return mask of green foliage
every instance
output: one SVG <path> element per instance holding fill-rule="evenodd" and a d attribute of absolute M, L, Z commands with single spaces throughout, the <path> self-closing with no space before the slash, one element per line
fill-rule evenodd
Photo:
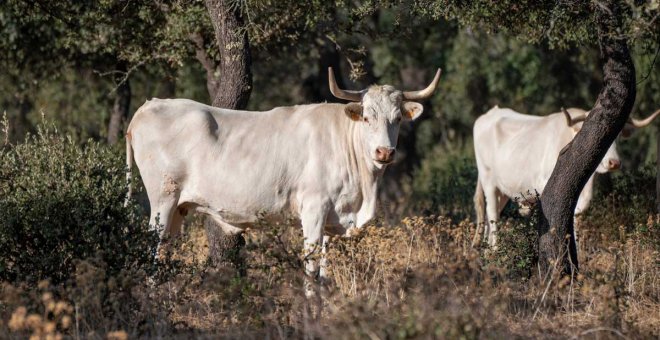
<path fill-rule="evenodd" d="M 633 1 L 616 0 L 609 2 L 600 2 L 580 1 L 566 2 L 526 0 L 522 1 L 513 0 L 497 1 L 482 0 L 472 1 L 438 0 L 440 1 L 422 1 L 418 3 L 421 12 L 435 18 L 443 17 L 458 21 L 461 25 L 477 26 L 490 32 L 504 31 L 532 43 L 546 42 L 552 47 L 565 48 L 574 44 L 595 44 L 599 34 L 622 36 L 632 41 L 642 39 L 654 42 L 660 35 L 660 26 L 655 19 L 660 11 L 660 6 L 657 0 Z M 607 27 L 607 32 L 598 32 L 597 24 L 599 19 L 597 12 L 607 12 L 615 11 L 623 17 L 619 27 Z M 611 3 L 611 8 L 606 7 Z"/>
<path fill-rule="evenodd" d="M 413 199 L 416 208 L 438 215 L 445 215 L 455 220 L 461 220 L 472 216 L 473 208 L 473 197 L 477 179 L 477 170 L 475 161 L 471 153 L 463 150 L 446 150 L 442 148 L 436 148 L 431 156 L 425 159 L 413 177 Z"/>
<path fill-rule="evenodd" d="M 619 226 L 625 226 L 629 231 L 635 228 L 635 225 L 646 223 L 648 214 L 654 214 L 656 207 L 655 203 L 656 195 L 655 187 L 656 181 L 656 169 L 655 165 L 648 164 L 634 169 L 624 169 L 611 175 L 610 185 L 602 184 L 596 192 L 592 201 L 584 216 L 585 223 L 612 228 L 616 231 Z"/>
<path fill-rule="evenodd" d="M 55 282 L 65 280 L 73 271 L 76 261 L 93 257 L 105 262 L 109 274 L 116 273 L 123 268 L 148 266 L 153 263 L 157 236 L 148 230 L 148 225 L 135 206 L 123 207 L 126 191 L 125 166 L 122 153 L 93 141 L 81 146 L 66 138 L 60 136 L 50 128 L 42 126 L 37 135 L 29 136 L 24 143 L 8 146 L 0 152 L 0 250 L 0 279 L 35 282 L 47 278 Z"/>
<path fill-rule="evenodd" d="M 537 231 L 538 209 L 531 209 L 534 213 L 530 216 L 505 219 L 501 220 L 498 224 L 497 239 L 497 247 L 494 249 L 490 249 L 486 256 L 488 261 L 493 263 L 496 267 L 501 269 L 510 278 L 514 279 L 527 280 L 532 276 L 534 267 L 538 261 L 538 250 L 537 245 L 538 235 Z"/>

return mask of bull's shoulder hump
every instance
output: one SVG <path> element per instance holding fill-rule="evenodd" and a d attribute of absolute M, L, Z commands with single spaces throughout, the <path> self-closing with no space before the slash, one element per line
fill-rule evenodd
<path fill-rule="evenodd" d="M 488 111 L 484 114 L 478 117 L 475 122 L 475 126 L 490 126 L 497 125 L 501 122 L 505 120 L 525 121 L 529 121 L 531 116 L 520 113 L 508 108 L 502 108 L 495 106 Z"/>
<path fill-rule="evenodd" d="M 307 119 L 318 118 L 324 116 L 329 116 L 333 113 L 340 112 L 344 106 L 343 104 L 325 103 L 318 104 L 305 104 L 301 105 L 277 107 L 270 110 L 256 113 L 264 117 L 271 116 L 283 118 L 300 119 L 300 118 Z"/>

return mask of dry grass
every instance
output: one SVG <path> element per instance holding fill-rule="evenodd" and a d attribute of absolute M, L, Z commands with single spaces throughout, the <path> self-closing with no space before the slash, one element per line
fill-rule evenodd
<path fill-rule="evenodd" d="M 5 283 L 0 292 L 0 337 L 13 338 L 127 338 L 144 337 L 187 338 L 192 336 L 202 338 L 371 338 L 564 338 L 568 337 L 605 338 L 656 338 L 660 336 L 660 278 L 657 236 L 659 222 L 651 217 L 644 232 L 620 230 L 620 234 L 603 233 L 599 226 L 585 225 L 581 230 L 581 274 L 578 282 L 535 274 L 530 277 L 512 276 L 509 268 L 496 265 L 495 252 L 478 252 L 469 247 L 474 226 L 467 222 L 456 225 L 445 219 L 411 217 L 392 228 L 369 227 L 352 239 L 334 239 L 328 253 L 330 281 L 321 291 L 322 311 L 320 317 L 318 301 L 306 298 L 302 290 L 301 236 L 297 229 L 276 226 L 264 231 L 248 231 L 245 256 L 248 268 L 247 278 L 239 278 L 231 268 L 210 268 L 206 263 L 207 246 L 203 229 L 193 222 L 184 240 L 177 244 L 174 257 L 181 261 L 162 283 L 151 285 L 143 271 L 129 269 L 115 278 L 103 278 L 102 263 L 80 262 L 73 280 L 65 285 L 53 286 L 44 281 L 37 287 L 16 287 Z"/>

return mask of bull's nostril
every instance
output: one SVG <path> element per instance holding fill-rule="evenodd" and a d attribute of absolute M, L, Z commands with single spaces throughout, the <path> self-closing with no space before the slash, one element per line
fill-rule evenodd
<path fill-rule="evenodd" d="M 618 160 L 614 160 L 610 159 L 608 163 L 609 163 L 610 170 L 611 169 L 616 169 L 620 168 L 620 161 Z"/>
<path fill-rule="evenodd" d="M 387 162 L 391 161 L 395 152 L 395 148 L 383 147 L 378 147 L 376 150 L 376 159 L 383 162 Z"/>

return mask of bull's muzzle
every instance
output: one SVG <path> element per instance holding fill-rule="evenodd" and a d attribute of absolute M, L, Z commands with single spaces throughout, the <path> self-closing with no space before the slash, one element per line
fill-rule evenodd
<path fill-rule="evenodd" d="M 620 160 L 614 159 L 609 159 L 608 162 L 608 169 L 611 171 L 620 169 L 621 165 L 621 164 Z"/>
<path fill-rule="evenodd" d="M 376 150 L 376 160 L 377 162 L 385 164 L 390 163 L 393 161 L 395 152 L 395 148 L 389 147 L 378 147 Z"/>

